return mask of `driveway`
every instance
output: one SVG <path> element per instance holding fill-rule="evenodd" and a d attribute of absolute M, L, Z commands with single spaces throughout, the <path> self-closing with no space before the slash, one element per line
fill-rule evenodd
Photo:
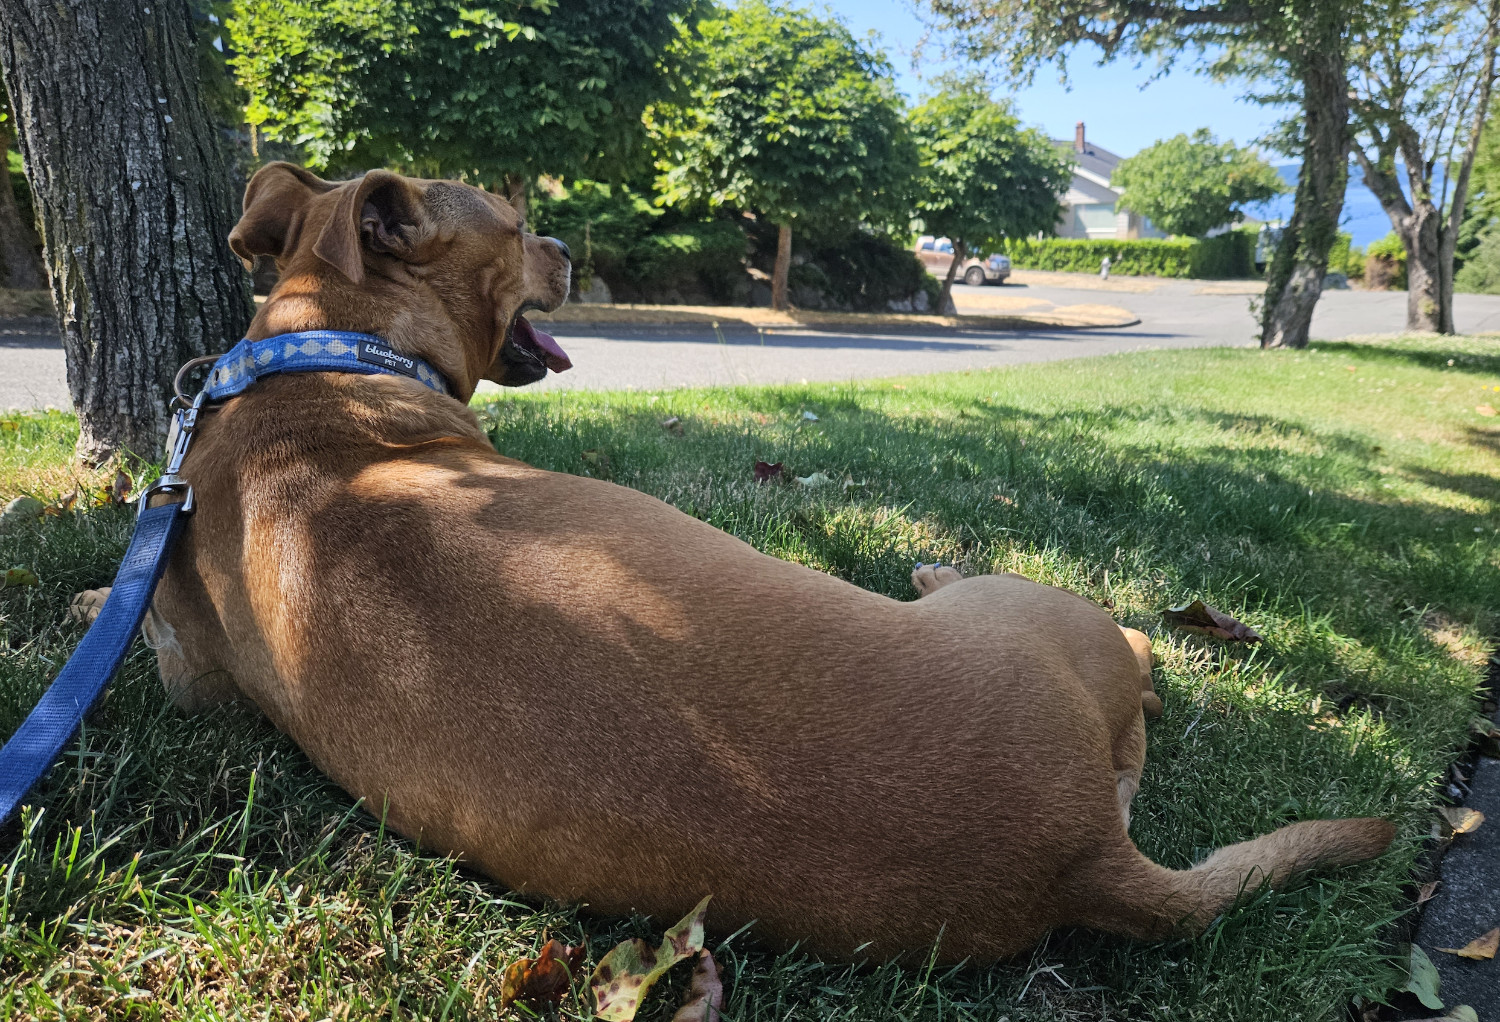
<path fill-rule="evenodd" d="M 550 376 L 538 387 L 560 389 L 651 388 L 821 381 L 947 371 L 1053 360 L 1141 349 L 1253 345 L 1256 329 L 1249 304 L 1255 287 L 1236 282 L 1148 281 L 1125 278 L 1105 282 L 1056 274 L 1019 274 L 1016 283 L 1000 288 L 955 286 L 955 298 L 961 312 L 984 314 L 1001 298 L 1027 297 L 1058 305 L 1105 303 L 1130 309 L 1142 322 L 1122 329 L 993 331 L 917 327 L 869 332 L 799 328 L 768 330 L 722 327 L 558 324 L 551 328 L 572 357 L 576 368 L 560 376 Z M 0 320 L 0 409 L 69 405 L 62 352 L 49 320 Z M 1315 338 L 1398 332 L 1404 323 L 1406 294 L 1400 292 L 1333 291 L 1321 298 L 1312 324 Z M 1500 332 L 1500 295 L 1457 295 L 1454 316 L 1461 332 Z"/>

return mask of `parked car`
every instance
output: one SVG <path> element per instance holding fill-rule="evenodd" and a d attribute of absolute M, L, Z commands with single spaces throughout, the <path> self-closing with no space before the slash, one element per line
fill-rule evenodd
<path fill-rule="evenodd" d="M 967 258 L 958 269 L 956 278 L 967 284 L 976 286 L 988 283 L 1002 284 L 1011 274 L 1011 263 L 1007 256 L 996 253 L 985 258 L 977 257 Z M 945 278 L 954 255 L 953 245 L 949 239 L 923 235 L 917 241 L 914 252 L 929 272 L 940 279 Z"/>

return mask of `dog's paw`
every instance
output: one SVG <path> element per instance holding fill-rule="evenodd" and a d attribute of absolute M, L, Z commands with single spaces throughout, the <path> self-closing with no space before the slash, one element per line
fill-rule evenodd
<path fill-rule="evenodd" d="M 98 616 L 111 591 L 111 586 L 101 589 L 84 591 L 77 594 L 69 604 L 69 616 L 74 620 L 86 625 L 91 625 Z"/>
<path fill-rule="evenodd" d="M 914 586 L 919 594 L 919 598 L 927 596 L 947 585 L 962 579 L 962 574 L 954 567 L 937 564 L 923 564 L 919 563 L 914 570 L 911 577 Z"/>

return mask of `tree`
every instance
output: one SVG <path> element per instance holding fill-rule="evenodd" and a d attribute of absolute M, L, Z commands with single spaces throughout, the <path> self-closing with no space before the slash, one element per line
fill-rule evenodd
<path fill-rule="evenodd" d="M 1366 182 L 1381 203 L 1405 249 L 1408 282 L 1407 329 L 1452 334 L 1455 249 L 1463 221 L 1472 171 L 1479 151 L 1481 131 L 1497 74 L 1496 53 L 1500 40 L 1500 0 L 1386 0 L 1382 17 L 1367 24 L 1352 48 L 1353 111 L 1358 125 L 1354 153 Z"/>
<path fill-rule="evenodd" d="M 227 245 L 236 207 L 220 146 L 198 94 L 198 56 L 191 14 L 185 0 L 158 0 L 151 4 L 105 5 L 82 0 L 0 0 L 0 62 L 14 107 L 20 146 L 36 209 L 67 362 L 68 382 L 81 427 L 77 453 L 95 464 L 120 453 L 155 459 L 165 434 L 173 373 L 188 358 L 224 349 L 242 337 L 253 311 L 247 278 Z"/>
<path fill-rule="evenodd" d="M 887 225 L 909 216 L 908 188 L 916 157 L 903 123 L 890 67 L 883 55 L 860 44 L 840 21 L 818 18 L 805 9 L 775 6 L 762 0 L 747 0 L 721 16 L 701 22 L 689 53 L 688 85 L 680 99 L 653 110 L 651 118 L 662 153 L 658 186 L 666 202 L 729 206 L 755 213 L 778 227 L 777 255 L 772 283 L 772 307 L 785 310 L 793 227 L 839 222 Z"/>
<path fill-rule="evenodd" d="M 37 241 L 32 226 L 21 217 L 16 200 L 7 160 L 0 167 L 0 286 L 17 289 L 36 290 L 46 287 L 45 273 L 36 252 Z M 14 141 L 13 122 L 4 88 L 0 87 L 0 157 L 6 156 Z"/>
<path fill-rule="evenodd" d="M 909 114 L 908 122 L 917 147 L 920 170 L 914 183 L 915 207 L 928 232 L 950 238 L 955 254 L 945 277 L 939 310 L 949 309 L 956 270 L 970 254 L 997 247 L 1008 237 L 1019 237 L 1054 229 L 1060 210 L 1058 196 L 1066 190 L 1070 177 L 1070 164 L 1042 132 L 1022 128 L 1007 104 L 994 102 L 982 80 L 953 80 Z"/>
<path fill-rule="evenodd" d="M 1124 191 L 1118 204 L 1150 219 L 1158 227 L 1174 235 L 1201 237 L 1214 228 L 1240 222 L 1245 217 L 1240 208 L 1247 204 L 1264 201 L 1289 190 L 1277 172 L 1252 149 L 1236 147 L 1232 142 L 1220 143 L 1205 129 L 1198 129 L 1191 137 L 1184 133 L 1156 143 L 1117 165 L 1111 183 Z"/>
<path fill-rule="evenodd" d="M 614 177 L 645 157 L 642 111 L 672 88 L 675 71 L 667 56 L 682 19 L 692 13 L 699 0 L 592 0 L 588 3 L 529 0 L 466 3 L 452 0 L 241 0 L 230 27 L 236 54 L 230 61 L 250 100 L 246 119 L 271 140 L 297 144 L 311 168 L 334 172 L 386 165 L 433 176 L 456 176 L 503 190 L 523 206 L 526 183 L 537 175 Z"/>
<path fill-rule="evenodd" d="M 973 59 L 1000 62 L 1014 80 L 1029 81 L 1039 63 L 1062 62 L 1079 44 L 1097 44 L 1105 61 L 1127 53 L 1157 58 L 1165 67 L 1184 53 L 1198 56 L 1200 69 L 1219 76 L 1256 71 L 1290 82 L 1301 110 L 1294 142 L 1303 159 L 1293 211 L 1269 270 L 1261 326 L 1261 345 L 1304 347 L 1331 248 L 1335 242 L 1346 183 L 1349 143 L 1347 58 L 1350 33 L 1364 12 L 1360 0 L 937 0 L 926 0 L 939 26 L 953 30 L 964 52 Z"/>

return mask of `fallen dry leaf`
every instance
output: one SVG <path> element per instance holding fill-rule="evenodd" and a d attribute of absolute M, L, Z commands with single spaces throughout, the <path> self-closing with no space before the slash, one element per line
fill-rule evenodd
<path fill-rule="evenodd" d="M 0 513 L 0 532 L 27 523 L 33 523 L 45 512 L 45 507 L 41 501 L 29 496 L 18 496 L 9 502 Z"/>
<path fill-rule="evenodd" d="M 128 494 L 132 491 L 134 484 L 132 477 L 122 469 L 118 469 L 109 487 L 110 502 L 116 504 L 123 504 Z"/>
<path fill-rule="evenodd" d="M 1262 637 L 1255 630 L 1200 600 L 1195 600 L 1190 603 L 1168 608 L 1162 615 L 1164 622 L 1169 626 L 1226 640 L 1253 643 L 1261 641 Z"/>
<path fill-rule="evenodd" d="M 1005 506 L 1012 507 L 1017 504 L 1014 498 L 1005 494 L 996 494 L 991 497 L 992 502 L 1000 503 Z"/>
<path fill-rule="evenodd" d="M 631 1022 L 642 1000 L 651 987 L 672 965 L 702 950 L 706 912 L 710 897 L 705 897 L 692 911 L 664 934 L 662 945 L 654 949 L 639 939 L 622 942 L 601 959 L 593 974 L 591 988 L 595 996 L 597 1017 L 605 1022 Z"/>
<path fill-rule="evenodd" d="M 43 508 L 43 515 L 51 517 L 59 517 L 71 511 L 79 496 L 79 491 L 75 489 L 55 502 Z"/>
<path fill-rule="evenodd" d="M 683 435 L 684 427 L 681 418 L 677 416 L 673 416 L 661 421 L 660 425 L 669 432 L 679 435 Z"/>
<path fill-rule="evenodd" d="M 35 572 L 23 566 L 16 566 L 6 570 L 3 577 L 3 582 L 0 582 L 0 589 L 35 586 L 39 584 L 39 579 Z"/>
<path fill-rule="evenodd" d="M 1473 960 L 1493 960 L 1500 949 L 1500 926 L 1472 940 L 1461 949 L 1447 948 L 1437 948 L 1436 950 Z"/>
<path fill-rule="evenodd" d="M 1441 881 L 1434 880 L 1420 886 L 1416 900 L 1416 904 L 1420 905 L 1424 904 L 1434 896 Z"/>
<path fill-rule="evenodd" d="M 723 985 L 715 960 L 706 948 L 699 952 L 690 986 L 683 1004 L 673 1016 L 672 1022 L 722 1022 Z"/>
<path fill-rule="evenodd" d="M 1464 834 L 1471 833 L 1479 828 L 1486 818 L 1482 812 L 1466 807 L 1442 806 L 1438 810 L 1451 834 Z"/>
<path fill-rule="evenodd" d="M 753 470 L 754 478 L 757 483 L 764 483 L 772 481 L 782 481 L 785 477 L 783 463 L 768 463 L 764 461 L 756 461 Z"/>
<path fill-rule="evenodd" d="M 818 487 L 832 484 L 836 481 L 824 472 L 816 471 L 805 477 L 795 477 L 797 482 L 805 487 Z"/>
<path fill-rule="evenodd" d="M 1491 417 L 1495 416 L 1497 413 L 1496 409 L 1492 406 L 1488 405 L 1481 405 L 1476 407 L 1476 412 L 1482 416 Z"/>
<path fill-rule="evenodd" d="M 507 967 L 502 981 L 501 1000 L 502 1011 L 518 1000 L 535 1005 L 543 1003 L 559 1004 L 569 991 L 579 974 L 586 955 L 586 945 L 570 946 L 550 938 L 535 958 L 520 958 Z"/>

